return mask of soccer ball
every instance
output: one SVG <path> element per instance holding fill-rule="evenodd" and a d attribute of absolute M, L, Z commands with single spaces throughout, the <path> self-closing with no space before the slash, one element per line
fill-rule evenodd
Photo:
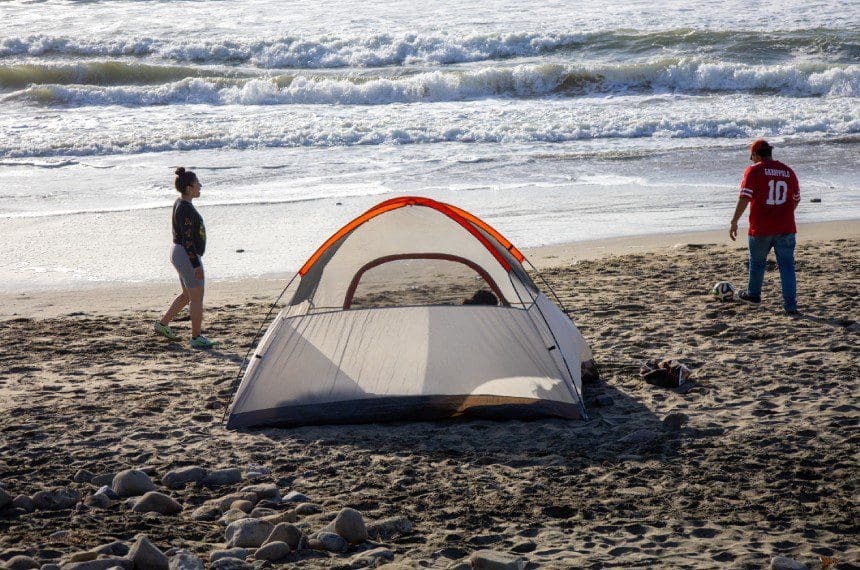
<path fill-rule="evenodd" d="M 734 297 L 735 289 L 731 283 L 722 280 L 714 285 L 711 291 L 712 295 L 717 299 L 721 301 L 731 301 Z"/>

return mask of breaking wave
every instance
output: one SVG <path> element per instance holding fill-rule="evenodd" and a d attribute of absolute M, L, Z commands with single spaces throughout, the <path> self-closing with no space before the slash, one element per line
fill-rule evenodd
<path fill-rule="evenodd" d="M 103 85 L 147 84 L 156 84 L 179 80 L 191 77 L 209 77 L 223 74 L 218 72 L 197 67 L 155 65 L 117 61 L 98 61 L 94 62 L 67 64 L 28 64 L 0 65 L 0 88 L 20 88 L 35 84 L 80 84 Z"/>

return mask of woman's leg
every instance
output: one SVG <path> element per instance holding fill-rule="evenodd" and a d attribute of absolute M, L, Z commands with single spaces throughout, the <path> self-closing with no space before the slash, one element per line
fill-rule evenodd
<path fill-rule="evenodd" d="M 187 289 L 189 300 L 189 309 L 192 327 L 192 338 L 195 338 L 201 334 L 202 320 L 204 287 L 201 286 Z"/>
<path fill-rule="evenodd" d="M 183 286 L 183 291 L 175 299 L 165 314 L 160 321 L 160 324 L 167 326 L 175 317 L 189 302 L 189 297 L 188 290 Z"/>

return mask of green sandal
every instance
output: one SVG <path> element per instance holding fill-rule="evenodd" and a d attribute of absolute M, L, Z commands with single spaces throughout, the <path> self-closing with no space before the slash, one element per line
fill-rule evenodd
<path fill-rule="evenodd" d="M 159 322 L 157 320 L 154 324 L 154 328 L 155 332 L 159 334 L 172 341 L 178 340 L 179 338 L 172 330 L 169 326 L 163 325 Z"/>

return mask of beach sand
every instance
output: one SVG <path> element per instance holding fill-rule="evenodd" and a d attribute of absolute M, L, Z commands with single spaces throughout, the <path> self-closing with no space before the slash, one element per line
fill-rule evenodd
<path fill-rule="evenodd" d="M 255 483 L 274 483 L 282 494 L 299 490 L 321 510 L 271 502 L 267 505 L 309 534 L 322 529 L 344 506 L 359 510 L 368 524 L 395 516 L 409 520 L 381 527 L 395 529 L 341 554 L 303 548 L 275 565 L 353 568 L 374 560 L 403 568 L 448 568 L 484 548 L 518 556 L 530 567 L 565 568 L 587 567 L 762 568 L 780 554 L 815 567 L 850 568 L 860 564 L 857 536 L 858 365 L 860 361 L 860 222 L 817 224 L 801 228 L 797 253 L 800 318 L 781 312 L 778 273 L 769 266 L 761 308 L 712 300 L 709 285 L 725 279 L 742 288 L 746 274 L 745 240 L 730 243 L 724 233 L 674 235 L 545 248 L 530 253 L 593 348 L 603 379 L 584 388 L 589 421 L 457 421 L 321 427 L 245 432 L 226 431 L 221 421 L 242 359 L 283 279 L 211 284 L 207 299 L 206 332 L 221 343 L 214 351 L 201 352 L 154 337 L 150 325 L 171 300 L 171 285 L 132 286 L 4 297 L 0 331 L 0 486 L 11 497 L 63 489 L 83 502 L 56 510 L 10 509 L 0 512 L 0 561 L 26 554 L 41 563 L 62 564 L 72 555 L 120 540 L 128 547 L 141 532 L 165 553 L 184 548 L 204 560 L 226 544 L 224 524 L 191 516 L 200 505 Z M 99 506 L 91 499 L 101 483 L 86 480 L 130 468 L 145 469 L 161 491 L 177 500 L 184 510 L 172 516 L 133 512 L 121 499 Z M 685 395 L 648 385 L 638 377 L 639 365 L 648 358 L 678 358 L 694 370 L 697 387 Z M 218 487 L 192 484 L 169 490 L 160 479 L 171 470 L 194 465 L 207 469 L 240 468 L 243 481 Z M 362 557 L 362 552 L 382 546 L 394 559 Z M 186 337 L 189 322 L 184 316 L 175 326 Z"/>

